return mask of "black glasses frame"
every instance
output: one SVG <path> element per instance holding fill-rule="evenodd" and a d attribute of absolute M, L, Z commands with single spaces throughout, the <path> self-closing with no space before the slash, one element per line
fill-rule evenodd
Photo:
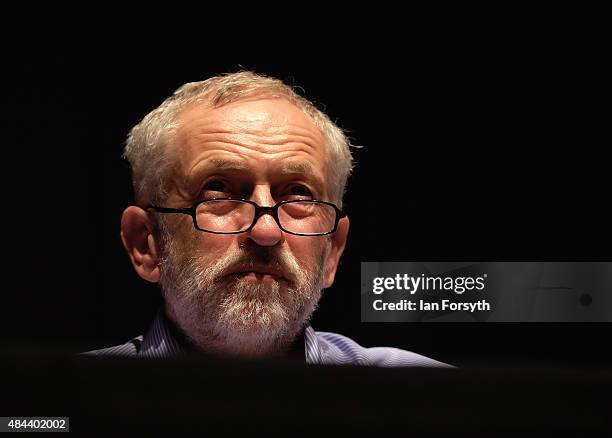
<path fill-rule="evenodd" d="M 267 213 L 271 213 L 274 219 L 281 230 L 287 233 L 295 235 L 308 237 L 313 236 L 320 236 L 332 234 L 336 231 L 340 219 L 346 216 L 346 213 L 341 210 L 334 204 L 329 202 L 316 200 L 291 200 L 281 201 L 273 206 L 261 206 L 254 202 L 249 200 L 232 198 L 215 198 L 197 202 L 192 207 L 184 208 L 173 208 L 154 206 L 150 205 L 145 207 L 145 210 L 152 210 L 161 213 L 173 213 L 186 214 L 191 216 L 195 228 L 200 231 L 216 234 L 240 234 L 252 230 L 261 215 Z M 197 223 L 196 212 L 198 206 L 205 202 L 227 200 L 238 201 L 250 204 L 255 207 L 255 212 L 253 222 L 247 229 L 240 231 L 225 232 L 205 230 L 199 227 Z M 324 233 L 311 234 L 297 233 L 286 230 L 281 224 L 279 219 L 278 212 L 279 208 L 284 205 L 297 202 L 304 203 L 322 204 L 330 206 L 334 208 L 336 215 L 333 229 L 331 231 Z"/>

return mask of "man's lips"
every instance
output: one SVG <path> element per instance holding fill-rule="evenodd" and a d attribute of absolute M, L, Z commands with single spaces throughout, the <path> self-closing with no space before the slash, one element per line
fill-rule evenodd
<path fill-rule="evenodd" d="M 250 265 L 248 266 L 244 266 L 231 269 L 226 275 L 231 275 L 240 276 L 252 274 L 258 277 L 267 275 L 277 277 L 281 279 L 287 280 L 287 276 L 284 272 L 277 268 L 269 266 L 261 265 Z"/>

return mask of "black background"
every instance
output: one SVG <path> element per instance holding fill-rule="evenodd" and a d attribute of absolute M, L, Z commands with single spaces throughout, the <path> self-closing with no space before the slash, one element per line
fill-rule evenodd
<path fill-rule="evenodd" d="M 612 261 L 611 235 L 608 116 L 603 93 L 604 60 L 596 48 L 566 40 L 543 38 L 537 41 L 475 39 L 435 41 L 427 36 L 386 53 L 373 50 L 366 56 L 357 46 L 350 55 L 340 47 L 333 57 L 324 57 L 316 50 L 304 51 L 292 62 L 273 49 L 266 59 L 181 49 L 140 50 L 139 45 L 81 50 L 58 44 L 34 51 L 22 50 L 5 64 L 3 118 L 11 134 L 4 146 L 4 236 L 5 276 L 2 340 L 9 348 L 81 351 L 123 342 L 145 331 L 159 303 L 158 290 L 134 273 L 118 237 L 121 211 L 132 202 L 128 167 L 120 157 L 128 130 L 181 84 L 244 68 L 275 76 L 305 89 L 305 96 L 319 104 L 363 148 L 354 151 L 357 165 L 344 203 L 351 220 L 349 241 L 334 287 L 327 291 L 312 322 L 315 329 L 340 332 L 367 346 L 387 345 L 408 349 L 456 364 L 538 361 L 575 364 L 612 362 L 608 346 L 612 324 L 519 323 L 511 324 L 379 324 L 359 322 L 360 261 L 440 261 L 445 260 Z"/>

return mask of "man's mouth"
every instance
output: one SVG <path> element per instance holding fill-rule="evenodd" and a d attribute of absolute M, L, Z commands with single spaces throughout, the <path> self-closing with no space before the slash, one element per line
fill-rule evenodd
<path fill-rule="evenodd" d="M 283 278 L 273 274 L 256 272 L 240 272 L 235 274 L 239 277 L 244 279 L 256 281 L 260 281 L 279 280 Z"/>
<path fill-rule="evenodd" d="M 256 265 L 252 266 L 246 266 L 233 269 L 226 276 L 232 276 L 260 281 L 277 279 L 275 280 L 287 280 L 287 277 L 285 273 L 279 269 L 270 266 L 260 265 Z"/>

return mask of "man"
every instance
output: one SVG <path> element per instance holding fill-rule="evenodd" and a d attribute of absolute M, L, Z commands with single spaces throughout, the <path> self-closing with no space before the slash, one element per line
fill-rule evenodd
<path fill-rule="evenodd" d="M 144 280 L 159 284 L 165 304 L 147 333 L 123 345 L 92 352 L 98 354 L 158 357 L 195 353 L 227 357 L 258 358 L 296 355 L 311 364 L 353 364 L 387 366 L 447 366 L 416 354 L 392 348 L 364 348 L 342 335 L 314 331 L 308 322 L 325 288 L 331 287 L 348 236 L 349 220 L 341 209 L 347 179 L 353 167 L 348 138 L 330 119 L 281 81 L 247 72 L 239 72 L 184 85 L 131 130 L 124 153 L 131 165 L 137 205 L 124 210 L 121 225 L 121 238 L 136 271 Z"/>

